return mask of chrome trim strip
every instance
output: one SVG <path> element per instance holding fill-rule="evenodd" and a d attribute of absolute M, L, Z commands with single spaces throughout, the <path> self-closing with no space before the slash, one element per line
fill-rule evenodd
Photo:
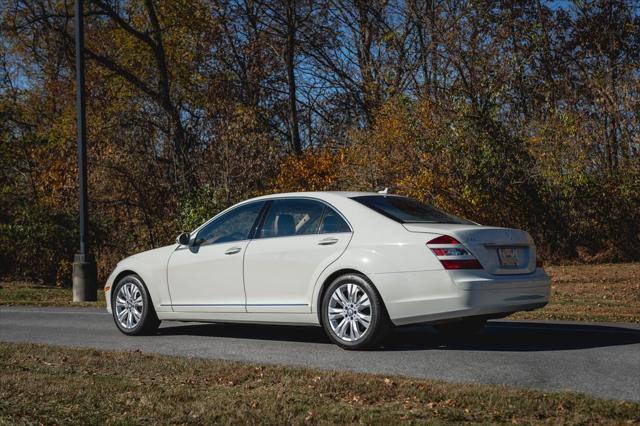
<path fill-rule="evenodd" d="M 280 306 L 310 306 L 307 304 L 161 304 L 160 306 L 184 307 L 209 306 L 275 306 L 273 307 Z"/>

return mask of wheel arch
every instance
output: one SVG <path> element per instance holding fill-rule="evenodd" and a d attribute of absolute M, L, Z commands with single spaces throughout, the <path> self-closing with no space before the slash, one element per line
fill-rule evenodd
<path fill-rule="evenodd" d="M 114 286 L 124 277 L 128 275 L 137 275 L 139 278 L 140 276 L 138 273 L 131 269 L 126 269 L 124 270 L 119 272 L 114 279 Z"/>
<path fill-rule="evenodd" d="M 361 276 L 369 282 L 380 298 L 384 313 L 388 317 L 388 313 L 385 304 L 385 302 L 375 284 L 369 277 L 368 275 L 354 268 L 342 268 L 333 272 L 323 281 L 318 293 L 315 305 L 316 311 L 318 318 L 319 324 L 322 324 L 322 302 L 325 293 L 330 284 L 337 278 L 340 276 L 350 274 L 356 274 Z"/>
<path fill-rule="evenodd" d="M 135 275 L 139 279 L 141 283 L 145 288 L 147 292 L 149 298 L 152 302 L 153 307 L 153 301 L 151 293 L 145 281 L 140 274 L 132 269 L 124 269 L 117 274 L 114 278 L 110 293 L 109 300 L 104 301 L 108 302 L 111 306 L 114 293 L 113 290 L 120 280 L 125 277 L 129 275 Z"/>

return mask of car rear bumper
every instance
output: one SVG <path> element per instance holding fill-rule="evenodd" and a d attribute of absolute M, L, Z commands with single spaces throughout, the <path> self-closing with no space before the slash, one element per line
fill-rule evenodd
<path fill-rule="evenodd" d="M 471 316 L 498 316 L 520 311 L 540 308 L 548 304 L 550 292 L 550 279 L 540 267 L 534 273 L 518 275 L 492 275 L 484 271 L 468 270 L 446 271 L 420 271 L 390 274 L 374 274 L 370 277 L 380 292 L 392 322 L 396 325 L 441 321 Z"/>

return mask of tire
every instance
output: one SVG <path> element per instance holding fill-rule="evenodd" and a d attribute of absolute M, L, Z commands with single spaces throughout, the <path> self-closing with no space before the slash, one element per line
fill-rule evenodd
<path fill-rule="evenodd" d="M 469 318 L 458 321 L 447 323 L 433 325 L 437 332 L 447 337 L 455 338 L 472 336 L 480 332 L 480 331 L 486 324 L 487 320 L 483 318 Z"/>
<path fill-rule="evenodd" d="M 359 350 L 377 347 L 387 335 L 391 328 L 387 313 L 381 298 L 371 283 L 362 275 L 353 273 L 342 275 L 334 280 L 324 293 L 321 306 L 321 323 L 326 333 L 333 342 L 344 349 L 353 350 Z"/>
<path fill-rule="evenodd" d="M 150 334 L 156 331 L 160 323 L 145 285 L 140 277 L 135 274 L 131 274 L 120 279 L 114 288 L 111 302 L 113 319 L 116 325 L 121 332 L 127 335 L 141 335 Z"/>

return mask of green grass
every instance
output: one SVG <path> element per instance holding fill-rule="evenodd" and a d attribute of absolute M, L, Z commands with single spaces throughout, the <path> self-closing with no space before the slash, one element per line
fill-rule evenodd
<path fill-rule="evenodd" d="M 57 423 L 67 424 L 128 423 L 164 424 L 171 423 L 265 423 L 269 424 L 298 423 L 435 423 L 460 422 L 550 424 L 632 423 L 640 421 L 640 404 L 597 399 L 574 393 L 556 393 L 513 389 L 501 386 L 457 384 L 365 374 L 320 371 L 300 368 L 150 355 L 134 352 L 123 353 L 73 349 L 26 344 L 0 343 L 0 424 Z"/>

